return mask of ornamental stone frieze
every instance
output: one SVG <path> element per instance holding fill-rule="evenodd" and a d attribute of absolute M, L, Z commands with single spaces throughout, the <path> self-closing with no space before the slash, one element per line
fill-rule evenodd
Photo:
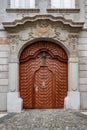
<path fill-rule="evenodd" d="M 35 28 L 29 29 L 24 31 L 22 31 L 18 34 L 19 33 L 15 34 L 10 34 L 8 38 L 9 40 L 10 45 L 10 49 L 12 54 L 15 53 L 17 54 L 20 50 L 23 45 L 25 45 L 25 44 L 30 42 L 30 43 L 36 39 L 36 40 L 43 39 L 43 40 L 46 39 L 50 41 L 50 40 L 54 40 L 54 41 L 58 42 L 67 48 L 67 50 L 71 52 L 72 54 L 74 51 L 74 54 L 77 49 L 76 45 L 77 46 L 78 39 L 78 35 L 73 33 L 69 34 L 70 33 L 66 30 L 62 30 L 61 28 L 52 28 L 51 26 L 43 27 L 38 26 Z M 27 31 L 29 30 L 29 32 Z"/>
<path fill-rule="evenodd" d="M 10 46 L 10 52 L 11 54 L 15 54 L 17 52 L 17 48 L 19 43 L 19 36 L 15 34 L 13 35 L 8 35 L 8 39 Z"/>
<path fill-rule="evenodd" d="M 62 17 L 56 17 L 49 15 L 43 15 L 39 16 L 41 15 L 29 18 L 24 18 L 20 20 L 17 20 L 13 22 L 7 23 L 3 23 L 5 28 L 8 32 L 8 36 L 10 47 L 11 52 L 12 56 L 13 54 L 18 56 L 20 51 L 22 51 L 23 47 L 28 45 L 36 41 L 40 40 L 44 40 L 53 41 L 62 46 L 65 47 L 68 52 L 72 55 L 77 55 L 77 50 L 78 36 L 79 32 L 81 29 L 83 25 L 83 23 L 76 23 L 71 20 L 67 20 Z"/>
<path fill-rule="evenodd" d="M 11 22 L 9 22 L 3 23 L 5 29 L 8 33 L 8 38 L 10 47 L 9 64 L 9 87 L 10 93 L 8 93 L 7 98 L 8 99 L 7 105 L 10 106 L 8 110 L 12 108 L 11 102 L 13 102 L 9 99 L 15 99 L 15 103 L 14 106 L 17 106 L 17 103 L 21 109 L 22 103 L 22 101 L 20 97 L 18 92 L 19 90 L 19 80 L 18 82 L 19 76 L 19 58 L 21 53 L 26 46 L 28 46 L 28 45 L 41 40 L 50 41 L 54 42 L 54 43 L 58 44 L 63 47 L 66 52 L 68 56 L 68 91 L 67 96 L 65 99 L 64 104 L 67 110 L 68 109 L 79 109 L 80 107 L 80 93 L 77 91 L 79 90 L 78 86 L 79 82 L 78 77 L 78 60 L 79 62 L 78 55 L 78 50 L 77 48 L 79 33 L 81 30 L 83 26 L 83 23 L 79 22 L 73 22 L 73 21 L 68 19 L 68 20 L 62 17 L 55 17 L 51 15 L 36 15 L 38 16 L 30 17 L 25 17 L 22 19 Z M 10 100 L 10 104 L 9 102 Z"/>

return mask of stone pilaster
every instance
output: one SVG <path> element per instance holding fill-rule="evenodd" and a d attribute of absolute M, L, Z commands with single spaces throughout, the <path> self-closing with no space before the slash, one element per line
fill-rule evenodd
<path fill-rule="evenodd" d="M 18 90 L 19 86 L 19 64 L 16 62 L 10 62 L 9 65 L 9 93 L 7 95 L 7 111 L 10 112 L 21 112 L 22 108 L 22 102 L 23 102 L 21 98 L 20 99 L 20 95 L 18 91 L 20 90 Z"/>
<path fill-rule="evenodd" d="M 69 58 L 68 71 L 68 90 L 67 97 L 65 99 L 65 108 L 68 109 L 78 109 L 76 110 L 80 109 L 80 94 L 78 86 L 78 57 L 71 57 Z"/>

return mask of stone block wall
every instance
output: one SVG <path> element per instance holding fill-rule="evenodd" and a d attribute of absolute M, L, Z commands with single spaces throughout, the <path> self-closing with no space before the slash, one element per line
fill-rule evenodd
<path fill-rule="evenodd" d="M 0 111 L 6 111 L 7 109 L 7 99 L 8 85 L 8 63 L 9 49 L 9 45 L 7 43 L 7 39 L 3 36 L 5 35 L 2 36 L 3 33 L 0 32 Z"/>
<path fill-rule="evenodd" d="M 79 57 L 79 87 L 81 94 L 81 109 L 87 109 L 87 31 L 82 31 L 80 34 L 79 42 L 78 46 L 79 54 L 78 53 Z"/>
<path fill-rule="evenodd" d="M 87 20 L 87 0 L 85 0 L 85 17 Z"/>
<path fill-rule="evenodd" d="M 6 37 L 7 37 L 7 35 L 3 27 L 2 22 L 10 21 L 14 21 L 16 19 L 21 19 L 24 15 L 20 12 L 13 12 L 15 13 L 9 12 L 11 13 L 6 12 L 6 8 L 8 8 L 8 0 L 0 0 L 0 7 L 0 111 L 6 111 L 7 109 L 7 94 L 9 90 L 8 79 L 8 66 L 9 58 L 8 60 L 9 54 L 9 50 L 10 52 L 8 41 Z M 87 109 L 87 0 L 81 1 L 83 0 L 79 0 L 80 4 L 80 14 L 79 16 L 78 12 L 74 14 L 67 13 L 66 15 L 64 12 L 65 17 L 68 19 L 73 19 L 77 21 L 80 19 L 81 21 L 85 22 L 85 24 L 84 29 L 80 32 L 79 36 L 78 47 L 79 65 L 79 89 L 81 93 L 80 92 L 81 98 L 80 96 L 81 102 L 81 109 Z M 39 3 L 39 8 L 43 8 L 42 9 L 40 13 L 40 14 L 44 12 L 45 13 L 47 13 L 45 7 L 45 11 L 42 3 Z M 32 13 L 34 14 L 27 12 L 29 13 L 24 13 L 30 16 L 34 16 L 36 14 Z M 54 13 L 51 15 L 57 16 L 58 14 L 59 13 Z M 48 4 L 46 3 L 46 0 L 44 2 L 44 4 Z M 46 7 L 50 7 L 48 6 L 46 5 Z M 83 5 L 81 4 L 84 3 Z"/>
<path fill-rule="evenodd" d="M 87 0 L 85 0 L 85 6 L 84 4 L 85 14 L 85 26 L 87 29 Z"/>

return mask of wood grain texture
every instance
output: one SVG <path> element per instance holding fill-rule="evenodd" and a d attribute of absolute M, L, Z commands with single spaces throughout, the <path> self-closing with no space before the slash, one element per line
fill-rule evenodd
<path fill-rule="evenodd" d="M 64 98 L 66 97 L 68 89 L 68 58 L 66 53 L 60 46 L 50 42 L 42 41 L 41 42 L 37 42 L 25 48 L 21 54 L 20 59 L 20 85 L 20 91 L 21 97 L 23 100 L 23 104 L 24 108 L 60 108 L 64 107 Z"/>

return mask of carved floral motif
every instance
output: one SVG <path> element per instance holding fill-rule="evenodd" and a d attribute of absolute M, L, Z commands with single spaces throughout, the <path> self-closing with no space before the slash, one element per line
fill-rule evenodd
<path fill-rule="evenodd" d="M 9 36 L 8 36 L 11 49 L 11 53 L 17 53 L 15 52 L 19 53 L 18 52 L 24 44 L 28 43 L 28 42 L 37 38 L 44 38 L 48 39 L 46 38 L 50 39 L 50 38 L 57 41 L 61 43 L 68 49 L 70 53 L 74 52 L 74 54 L 77 49 L 76 47 L 77 45 L 78 39 L 78 35 L 75 33 L 70 33 L 66 30 L 63 30 L 62 28 L 55 25 L 56 26 L 53 26 L 50 24 L 46 22 L 42 22 L 40 23 L 41 22 L 37 23 L 36 24 L 34 27 L 32 26 L 19 32 L 19 35 L 18 33 L 16 34 L 17 33 L 13 34 L 9 34 Z"/>
<path fill-rule="evenodd" d="M 9 35 L 8 37 L 10 45 L 10 49 L 11 53 L 16 53 L 17 48 L 19 43 L 19 35 Z"/>
<path fill-rule="evenodd" d="M 75 51 L 77 49 L 78 39 L 78 35 L 76 34 L 73 34 L 69 35 L 69 45 L 71 45 L 73 51 Z"/>
<path fill-rule="evenodd" d="M 60 41 L 64 42 L 67 41 L 68 37 L 68 32 L 64 30 L 62 30 L 59 28 L 60 29 L 55 29 L 55 38 Z"/>

